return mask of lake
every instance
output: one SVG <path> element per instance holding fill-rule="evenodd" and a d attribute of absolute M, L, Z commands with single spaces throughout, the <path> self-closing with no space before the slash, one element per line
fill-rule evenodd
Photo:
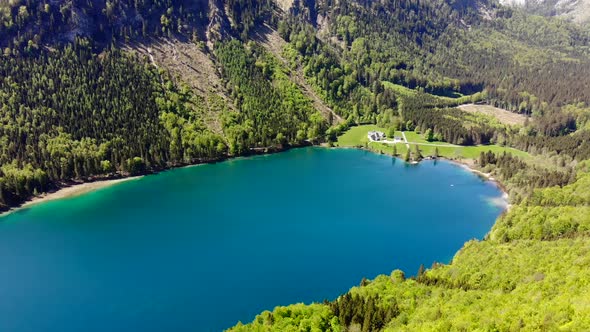
<path fill-rule="evenodd" d="M 425 161 L 415 166 L 390 157 L 356 149 L 301 148 L 278 154 L 235 159 L 221 163 L 177 169 L 119 184 L 81 196 L 39 204 L 0 218 L 0 331 L 24 332 L 35 331 L 220 331 L 241 321 L 248 322 L 263 310 L 271 310 L 277 305 L 333 299 L 361 281 L 363 277 L 371 278 L 401 268 L 408 276 L 416 274 L 421 263 L 428 267 L 434 262 L 448 262 L 467 240 L 484 237 L 503 208 L 497 203 L 502 194 L 494 184 L 483 181 L 471 172 L 446 161 Z"/>

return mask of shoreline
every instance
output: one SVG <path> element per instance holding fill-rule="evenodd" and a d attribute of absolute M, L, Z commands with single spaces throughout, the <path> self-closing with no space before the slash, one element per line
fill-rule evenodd
<path fill-rule="evenodd" d="M 495 178 L 489 173 L 485 173 L 473 167 L 474 164 L 472 162 L 468 162 L 469 159 L 452 159 L 440 156 L 436 158 L 432 158 L 430 157 L 421 159 L 420 161 L 412 161 L 408 162 L 404 161 L 401 157 L 388 155 L 399 160 L 400 159 L 410 165 L 416 165 L 420 164 L 423 160 L 443 160 L 451 163 L 478 176 L 488 182 L 492 183 L 500 190 L 502 194 L 501 198 L 505 203 L 503 207 L 503 213 L 509 212 L 511 210 L 512 206 L 509 199 L 510 197 L 508 192 L 506 188 L 500 181 Z M 330 148 L 343 148 L 348 149 L 348 148 L 365 150 L 374 153 L 379 154 L 379 151 L 374 150 L 366 147 L 362 147 L 346 146 L 342 147 L 336 146 Z M 387 155 L 387 154 L 380 153 L 383 155 Z"/>
<path fill-rule="evenodd" d="M 52 191 L 41 194 L 28 200 L 17 206 L 11 207 L 4 211 L 0 211 L 0 218 L 23 209 L 29 208 L 34 205 L 60 199 L 64 199 L 78 196 L 124 182 L 141 178 L 148 175 L 160 173 L 156 171 L 148 174 L 135 176 L 125 176 L 88 182 L 71 182 Z M 488 173 L 482 172 L 472 167 L 472 164 L 461 160 L 451 159 L 443 157 L 408 162 L 411 165 L 417 165 L 423 160 L 445 160 L 475 174 L 498 187 L 502 193 L 502 199 L 505 203 L 504 211 L 508 212 L 512 206 L 509 201 L 509 195 L 505 187 Z M 186 165 L 175 165 L 160 171 L 174 170 L 172 169 L 199 166 L 206 164 L 214 164 L 218 162 L 244 157 L 249 157 L 259 155 L 269 155 L 287 151 L 295 148 L 306 147 L 304 146 L 293 146 L 275 150 L 267 150 L 260 153 L 254 153 L 244 156 L 238 156 L 215 159 L 205 161 L 201 160 L 195 163 Z M 322 144 L 313 146 L 327 148 L 346 149 L 351 148 L 365 150 L 374 153 L 378 153 L 377 151 L 363 147 L 329 147 Z M 400 160 L 402 159 L 396 156 L 391 156 Z"/>
<path fill-rule="evenodd" d="M 29 208 L 35 205 L 61 199 L 72 198 L 121 183 L 139 179 L 143 177 L 143 175 L 135 176 L 112 179 L 99 180 L 88 182 L 73 183 L 67 186 L 61 187 L 56 190 L 44 193 L 38 196 L 34 197 L 18 206 L 12 207 L 6 211 L 0 212 L 0 218 L 1 218 L 17 211 Z"/>
<path fill-rule="evenodd" d="M 504 212 L 508 212 L 511 210 L 512 206 L 509 199 L 509 194 L 506 188 L 500 181 L 496 179 L 489 173 L 485 173 L 477 169 L 473 168 L 471 164 L 460 160 L 453 160 L 441 158 L 448 161 L 462 168 L 475 174 L 486 181 L 491 183 L 495 185 L 502 193 L 501 199 L 504 201 Z"/>
<path fill-rule="evenodd" d="M 260 155 L 268 155 L 287 151 L 292 149 L 310 146 L 314 146 L 307 144 L 287 146 L 259 148 L 251 149 L 248 154 L 235 156 L 225 156 L 210 158 L 196 159 L 188 163 L 182 163 L 172 164 L 165 167 L 153 169 L 147 171 L 140 175 L 133 176 L 125 175 L 119 172 L 113 177 L 112 175 L 106 176 L 99 176 L 93 180 L 89 181 L 72 181 L 62 182 L 60 186 L 52 190 L 30 198 L 18 205 L 10 206 L 5 209 L 0 206 L 0 218 L 17 211 L 28 208 L 34 205 L 54 200 L 63 199 L 77 196 L 123 182 L 175 169 L 198 166 L 206 164 L 212 164 L 242 157 L 248 157 Z"/>

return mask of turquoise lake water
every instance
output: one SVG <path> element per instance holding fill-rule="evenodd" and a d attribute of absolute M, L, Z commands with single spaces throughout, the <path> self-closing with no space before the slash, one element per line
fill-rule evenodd
<path fill-rule="evenodd" d="M 399 268 L 414 276 L 421 263 L 428 267 L 434 262 L 448 262 L 466 240 L 484 237 L 502 210 L 496 203 L 502 194 L 494 185 L 451 163 L 426 161 L 418 165 L 408 165 L 399 160 L 355 149 L 304 148 L 278 154 L 233 160 L 217 164 L 183 168 L 123 183 L 81 196 L 37 205 L 0 218 L 0 331 L 24 332 L 117 331 L 220 331 L 240 321 L 251 321 L 257 313 L 280 305 L 333 299 L 359 283 L 363 277 L 372 278 Z"/>

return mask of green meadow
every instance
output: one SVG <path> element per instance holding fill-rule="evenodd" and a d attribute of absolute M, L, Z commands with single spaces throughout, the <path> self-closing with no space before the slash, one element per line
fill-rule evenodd
<path fill-rule="evenodd" d="M 427 142 L 423 135 L 412 131 L 405 131 L 404 133 L 413 152 L 414 146 L 418 145 L 422 155 L 427 156 L 435 155 L 435 149 L 438 149 L 439 156 L 451 159 L 474 159 L 478 158 L 481 152 L 491 151 L 495 153 L 500 153 L 504 152 L 527 159 L 532 158 L 530 154 L 513 148 L 496 145 L 462 146 L 457 145 L 453 146 L 445 142 Z M 372 151 L 388 154 L 392 154 L 394 149 L 392 144 L 376 142 L 369 142 L 367 132 L 376 130 L 386 132 L 385 129 L 375 125 L 360 125 L 362 126 L 351 127 L 349 130 L 339 137 L 335 145 L 341 147 L 369 147 Z M 404 156 L 407 150 L 406 144 L 402 143 L 396 143 L 396 148 L 398 156 Z M 396 132 L 396 136 L 401 136 L 401 132 Z"/>
<path fill-rule="evenodd" d="M 367 135 L 368 131 L 379 131 L 386 132 L 386 129 L 375 125 L 364 125 L 352 127 L 343 134 L 339 136 L 336 145 L 342 147 L 350 147 L 363 146 L 369 142 Z"/>
<path fill-rule="evenodd" d="M 471 95 L 463 95 L 456 93 L 454 97 L 441 96 L 423 92 L 427 95 L 430 96 L 439 102 L 441 106 L 446 105 L 458 105 L 472 102 L 475 98 L 475 100 L 479 99 L 478 95 L 475 96 Z M 411 89 L 407 87 L 389 82 L 383 81 L 384 87 L 393 91 L 399 96 L 408 97 L 414 97 L 420 92 L 419 90 Z"/>

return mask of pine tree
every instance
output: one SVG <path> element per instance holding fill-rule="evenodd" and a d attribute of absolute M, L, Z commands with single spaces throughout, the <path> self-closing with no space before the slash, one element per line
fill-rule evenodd
<path fill-rule="evenodd" d="M 418 161 L 422 159 L 421 151 L 418 145 L 415 145 L 415 156 L 414 160 L 417 160 Z"/>
<path fill-rule="evenodd" d="M 420 280 L 424 274 L 425 273 L 425 269 L 424 264 L 421 264 L 418 270 L 417 277 L 418 280 Z"/>

